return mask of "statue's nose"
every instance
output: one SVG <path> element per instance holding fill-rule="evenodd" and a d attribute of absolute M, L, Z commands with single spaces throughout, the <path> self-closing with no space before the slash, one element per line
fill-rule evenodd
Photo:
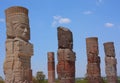
<path fill-rule="evenodd" d="M 24 32 L 27 32 L 27 28 L 25 28 Z"/>

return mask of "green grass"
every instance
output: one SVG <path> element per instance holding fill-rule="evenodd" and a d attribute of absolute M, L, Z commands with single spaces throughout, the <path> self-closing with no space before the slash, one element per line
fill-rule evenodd
<path fill-rule="evenodd" d="M 76 82 L 74 83 L 88 83 L 88 81 L 86 80 L 76 80 Z"/>
<path fill-rule="evenodd" d="M 75 83 L 88 83 L 88 81 L 87 80 L 83 80 L 77 79 Z M 45 80 L 44 83 L 48 83 L 48 80 Z M 103 83 L 107 83 L 107 81 L 105 79 Z M 57 81 L 56 79 L 56 83 L 59 83 L 58 79 Z M 118 83 L 120 83 L 120 79 L 119 78 Z M 2 83 L 1 81 L 0 83 Z"/>
<path fill-rule="evenodd" d="M 86 80 L 76 80 L 76 82 L 74 83 L 88 83 L 88 81 Z M 103 83 L 107 83 L 107 81 L 105 79 Z M 119 79 L 117 83 L 120 83 L 120 79 Z"/>
<path fill-rule="evenodd" d="M 75 83 L 88 83 L 87 80 L 83 80 L 77 79 Z M 45 79 L 44 83 L 48 83 L 47 79 L 46 81 Z M 103 83 L 107 83 L 105 79 Z M 118 83 L 120 83 L 120 79 L 119 78 Z M 0 81 L 0 83 L 5 83 L 2 81 Z M 56 82 L 57 83 L 59 83 L 57 79 Z"/>
<path fill-rule="evenodd" d="M 118 83 L 120 83 L 120 79 L 119 78 Z"/>

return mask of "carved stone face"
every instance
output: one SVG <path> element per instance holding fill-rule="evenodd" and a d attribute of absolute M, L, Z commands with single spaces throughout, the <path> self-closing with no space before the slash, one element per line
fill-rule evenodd
<path fill-rule="evenodd" d="M 14 15 L 8 16 L 6 20 L 7 24 L 7 38 L 14 39 L 14 38 L 18 38 L 23 40 L 26 41 L 30 40 L 30 32 L 29 21 L 28 17 L 23 14 L 24 15 L 19 14 L 18 15 Z"/>
<path fill-rule="evenodd" d="M 27 41 L 30 39 L 30 29 L 28 24 L 24 23 L 13 23 L 13 27 L 15 30 L 15 36 L 24 40 Z"/>

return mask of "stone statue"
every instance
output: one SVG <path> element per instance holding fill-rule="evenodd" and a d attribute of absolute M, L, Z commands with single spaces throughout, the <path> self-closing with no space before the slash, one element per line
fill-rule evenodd
<path fill-rule="evenodd" d="M 55 65 L 54 56 L 54 52 L 49 52 L 47 53 L 48 57 L 48 83 L 55 83 Z"/>
<path fill-rule="evenodd" d="M 103 81 L 101 77 L 100 62 L 100 57 L 98 56 L 99 52 L 98 45 L 98 38 L 96 37 L 89 37 L 91 38 L 86 38 L 86 44 L 87 58 L 88 62 L 87 67 L 87 75 L 88 83 L 103 83 Z"/>
<path fill-rule="evenodd" d="M 59 82 L 62 83 L 75 83 L 75 61 L 76 59 L 75 52 L 72 51 L 73 47 L 73 44 L 72 33 L 69 29 L 62 27 L 58 27 L 58 53 L 57 51 L 58 57 L 57 71 Z"/>
<path fill-rule="evenodd" d="M 117 66 L 116 68 L 117 63 L 117 59 L 115 57 L 115 52 L 114 43 L 112 42 L 108 42 L 104 43 L 105 59 L 105 69 L 107 80 L 108 83 L 118 83 L 117 80 Z"/>
<path fill-rule="evenodd" d="M 30 38 L 30 31 L 28 15 L 28 10 L 26 8 L 18 6 L 14 6 L 9 8 L 5 11 L 6 15 L 6 22 L 7 30 L 6 35 L 7 33 L 6 46 L 6 57 L 4 63 L 4 69 L 5 79 L 5 83 L 30 83 L 31 79 L 32 81 L 31 62 L 31 57 L 33 54 L 33 45 L 29 42 Z"/>

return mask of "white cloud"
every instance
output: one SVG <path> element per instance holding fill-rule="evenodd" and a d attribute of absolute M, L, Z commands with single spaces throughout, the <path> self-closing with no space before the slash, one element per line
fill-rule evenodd
<path fill-rule="evenodd" d="M 104 1 L 102 0 L 96 0 L 96 5 L 100 6 L 99 5 Z"/>
<path fill-rule="evenodd" d="M 65 23 L 66 24 L 71 22 L 72 21 L 68 18 L 60 18 L 59 21 L 60 24 L 64 24 Z"/>
<path fill-rule="evenodd" d="M 99 4 L 100 2 L 101 4 L 102 0 L 97 0 Z"/>
<path fill-rule="evenodd" d="M 4 22 L 6 21 L 2 18 L 0 18 L 0 22 Z"/>
<path fill-rule="evenodd" d="M 59 16 L 53 16 L 54 20 L 58 20 L 63 17 Z"/>
<path fill-rule="evenodd" d="M 58 23 L 56 21 L 53 21 L 52 26 L 54 26 Z"/>
<path fill-rule="evenodd" d="M 90 11 L 84 11 L 83 14 L 88 15 L 92 14 L 94 12 Z"/>
<path fill-rule="evenodd" d="M 107 22 L 109 23 L 105 23 L 105 27 L 111 28 L 109 27 L 114 27 L 114 25 L 115 24 L 111 23 Z"/>
<path fill-rule="evenodd" d="M 61 16 L 53 16 L 54 22 L 53 20 L 52 26 L 54 26 L 58 24 L 67 24 L 71 22 L 72 21 L 68 18 L 65 18 Z"/>

